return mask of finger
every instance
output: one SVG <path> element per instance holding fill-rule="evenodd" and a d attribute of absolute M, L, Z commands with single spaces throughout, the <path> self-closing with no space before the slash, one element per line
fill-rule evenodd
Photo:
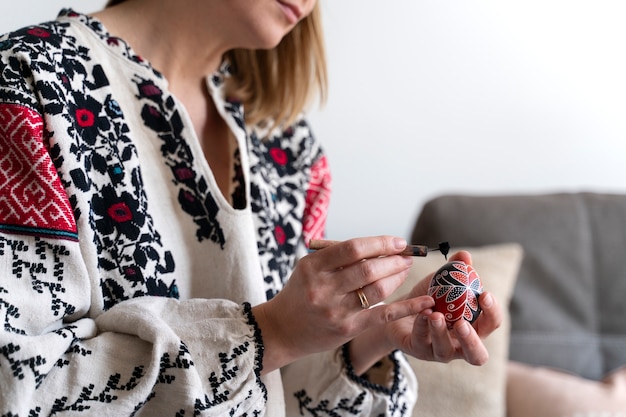
<path fill-rule="evenodd" d="M 367 287 L 372 287 L 369 291 L 372 300 L 378 302 L 383 300 L 402 284 L 408 275 L 409 270 L 412 264 L 412 258 L 399 256 L 387 256 L 382 258 L 367 259 L 337 271 L 338 291 L 346 293 L 353 291 L 358 288 Z"/>
<path fill-rule="evenodd" d="M 469 363 L 473 365 L 483 365 L 488 361 L 489 357 L 488 352 L 481 339 L 472 326 L 466 320 L 459 320 L 453 327 L 454 332 L 461 347 L 463 354 L 463 358 Z"/>
<path fill-rule="evenodd" d="M 501 326 L 504 319 L 504 315 L 502 309 L 497 300 L 490 292 L 485 292 L 479 296 L 479 304 L 482 310 L 482 312 L 474 324 L 474 326 L 479 337 L 484 338 Z"/>
<path fill-rule="evenodd" d="M 388 304 L 379 305 L 364 311 L 357 317 L 359 324 L 365 328 L 389 323 L 403 318 L 409 316 L 415 316 L 433 307 L 434 303 L 433 299 L 427 296 L 423 296 L 407 300 L 399 301 Z"/>
<path fill-rule="evenodd" d="M 374 258 L 396 254 L 402 251 L 407 245 L 406 240 L 402 238 L 390 236 L 379 236 L 373 237 L 356 238 L 336 243 L 326 248 L 317 251 L 308 256 L 312 256 L 322 258 L 326 268 L 329 270 L 336 270 L 361 261 L 361 260 Z"/>
<path fill-rule="evenodd" d="M 428 314 L 422 314 L 418 316 L 414 322 L 411 339 L 412 353 L 414 356 L 423 360 L 434 360 L 432 348 L 432 342 L 429 324 L 429 317 L 432 313 L 432 311 Z"/>
<path fill-rule="evenodd" d="M 450 362 L 451 360 L 456 359 L 456 350 L 452 341 L 448 327 L 443 314 L 436 312 L 429 317 L 428 324 L 429 330 L 431 334 L 433 356 L 436 361 L 444 363 Z"/>

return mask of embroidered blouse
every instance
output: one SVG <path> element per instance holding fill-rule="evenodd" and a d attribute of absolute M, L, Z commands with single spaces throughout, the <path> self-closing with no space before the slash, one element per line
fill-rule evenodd
<path fill-rule="evenodd" d="M 375 367 L 389 382 L 381 385 L 354 374 L 344 348 L 308 357 L 262 377 L 263 340 L 250 308 L 273 297 L 282 288 L 298 259 L 307 254 L 304 242 L 323 234 L 330 187 L 327 159 L 304 117 L 289 127 L 266 132 L 245 124 L 242 104 L 224 97 L 223 83 L 228 74 L 227 66 L 207 77 L 206 83 L 219 111 L 236 139 L 234 178 L 230 196 L 223 196 L 207 163 L 185 108 L 168 90 L 167 80 L 121 39 L 111 36 L 97 19 L 65 9 L 56 20 L 22 29 L 0 37 L 0 322 L 0 415 L 29 416 L 84 413 L 96 415 L 223 416 L 408 416 L 416 398 L 416 380 L 403 356 L 395 352 Z"/>

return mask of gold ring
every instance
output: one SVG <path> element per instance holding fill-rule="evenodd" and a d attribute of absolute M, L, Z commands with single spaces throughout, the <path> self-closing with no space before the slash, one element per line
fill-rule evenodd
<path fill-rule="evenodd" d="M 367 309 L 371 306 L 370 305 L 362 289 L 363 288 L 359 288 L 356 292 L 359 298 L 361 305 L 361 306 L 363 309 Z"/>

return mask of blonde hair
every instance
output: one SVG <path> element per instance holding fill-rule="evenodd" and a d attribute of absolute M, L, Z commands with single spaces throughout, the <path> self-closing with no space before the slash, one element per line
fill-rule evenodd
<path fill-rule="evenodd" d="M 267 50 L 254 50 L 238 49 L 228 52 L 226 58 L 233 64 L 234 72 L 232 79 L 227 86 L 228 92 L 243 102 L 246 113 L 246 122 L 253 124 L 266 121 L 270 118 L 276 124 L 293 122 L 300 112 L 318 95 L 321 105 L 325 101 L 327 93 L 327 75 L 325 53 L 321 22 L 320 7 L 318 2 L 312 13 L 306 17 L 289 33 L 284 37 L 277 47 Z"/>
<path fill-rule="evenodd" d="M 321 20 L 320 4 L 318 0 L 312 12 L 295 26 L 274 49 L 264 50 L 235 49 L 227 52 L 225 57 L 233 67 L 233 74 L 227 81 L 226 88 L 227 94 L 242 102 L 246 111 L 246 124 L 291 124 L 317 97 L 320 105 L 326 101 L 328 86 L 328 79 L 324 41 Z M 107 7 L 121 3 L 127 0 L 108 0 Z"/>

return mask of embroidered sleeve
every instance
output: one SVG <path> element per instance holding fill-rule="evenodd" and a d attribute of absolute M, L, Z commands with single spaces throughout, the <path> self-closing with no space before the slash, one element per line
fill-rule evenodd
<path fill-rule="evenodd" d="M 327 352 L 305 358 L 286 367 L 283 371 L 283 381 L 287 406 L 287 415 L 318 416 L 370 416 L 409 417 L 417 398 L 417 380 L 405 357 L 399 352 L 395 352 L 382 360 L 363 376 L 356 376 L 347 357 L 347 349 L 343 348 L 335 352 Z M 372 381 L 387 380 L 384 386 Z M 367 376 L 376 373 L 375 377 Z"/>
<path fill-rule="evenodd" d="M 167 297 L 140 297 L 120 303 L 94 319 L 88 313 L 90 289 L 85 270 L 77 260 L 75 242 L 56 242 L 28 236 L 22 238 L 0 233 L 0 310 L 3 325 L 0 334 L 0 415 L 54 415 L 62 413 L 96 415 L 165 415 L 240 416 L 246 414 L 263 415 L 267 392 L 259 377 L 261 359 L 259 338 L 247 306 L 241 307 L 227 301 L 198 300 L 182 302 Z"/>

